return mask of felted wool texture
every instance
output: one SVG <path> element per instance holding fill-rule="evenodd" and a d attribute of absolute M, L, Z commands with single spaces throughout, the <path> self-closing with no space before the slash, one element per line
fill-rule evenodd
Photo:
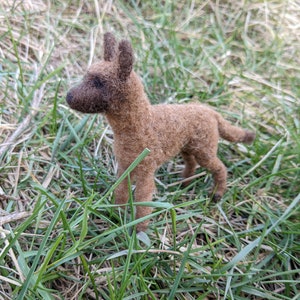
<path fill-rule="evenodd" d="M 187 178 L 193 175 L 197 164 L 207 169 L 212 174 L 214 181 L 212 191 L 214 200 L 219 200 L 223 195 L 226 189 L 227 170 L 225 166 L 217 156 L 219 137 L 232 142 L 239 142 L 250 144 L 255 138 L 255 133 L 232 125 L 210 107 L 198 103 L 184 104 L 169 104 L 151 105 L 145 92 L 141 80 L 133 70 L 134 56 L 130 42 L 123 40 L 118 44 L 112 33 L 105 33 L 104 38 L 104 60 L 93 64 L 88 70 L 81 83 L 69 90 L 66 99 L 70 107 L 84 113 L 102 113 L 107 119 L 114 133 L 114 153 L 118 163 L 118 177 L 122 174 L 145 148 L 150 149 L 150 153 L 132 172 L 130 176 L 132 181 L 136 183 L 135 196 L 135 202 L 142 202 L 151 201 L 155 190 L 154 175 L 157 168 L 177 154 L 181 154 L 185 163 L 185 168 L 182 173 L 183 178 Z M 124 180 L 115 190 L 115 202 L 121 205 L 127 203 L 129 195 L 127 180 Z M 136 218 L 141 218 L 151 213 L 151 207 L 137 206 L 136 213 Z M 148 226 L 148 220 L 137 224 L 137 231 L 145 231 Z"/>

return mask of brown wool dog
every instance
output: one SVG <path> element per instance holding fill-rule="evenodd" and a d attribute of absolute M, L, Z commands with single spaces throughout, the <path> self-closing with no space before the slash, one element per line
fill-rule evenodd
<path fill-rule="evenodd" d="M 180 153 L 184 159 L 185 165 L 182 177 L 187 178 L 193 175 L 197 164 L 211 172 L 214 180 L 213 197 L 217 200 L 221 198 L 225 192 L 227 172 L 224 165 L 217 156 L 218 141 L 220 137 L 231 142 L 241 142 L 249 144 L 254 140 L 256 134 L 232 125 L 228 122 L 218 113 L 206 106 L 198 104 L 170 104 L 151 105 L 145 93 L 141 80 L 133 70 L 134 56 L 131 44 L 123 39 L 118 45 L 114 36 L 107 32 L 104 36 L 104 60 L 93 64 L 88 70 L 81 83 L 69 90 L 66 99 L 71 108 L 86 113 L 101 113 L 105 115 L 114 133 L 114 151 L 118 164 L 118 177 L 122 174 L 145 148 L 149 148 L 151 152 L 136 168 L 131 174 L 131 179 L 136 182 L 135 198 L 137 202 L 151 201 L 155 190 L 154 175 L 158 167 L 171 158 Z M 121 205 L 127 203 L 129 196 L 128 185 L 125 179 L 115 190 L 115 202 Z M 151 213 L 151 207 L 137 206 L 136 218 L 141 218 Z M 137 231 L 145 231 L 148 225 L 148 221 L 137 224 Z"/>

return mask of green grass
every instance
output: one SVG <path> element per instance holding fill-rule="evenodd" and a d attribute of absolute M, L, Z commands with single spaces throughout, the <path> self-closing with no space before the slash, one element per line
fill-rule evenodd
<path fill-rule="evenodd" d="M 300 52 L 298 26 L 300 7 L 296 1 L 74 1 L 7 1 L 0 3 L 0 285 L 0 299 L 207 299 L 300 299 L 300 293 L 300 138 L 300 97 L 299 78 Z M 151 103 L 181 103 L 196 101 L 209 104 L 234 123 L 257 132 L 255 144 L 248 146 L 220 142 L 219 156 L 229 169 L 228 190 L 220 203 L 213 203 L 207 196 L 212 177 L 201 169 L 197 170 L 198 176 L 188 189 L 181 188 L 178 183 L 183 164 L 179 156 L 157 170 L 157 194 L 152 204 L 154 209 L 148 234 L 136 234 L 134 227 L 139 221 L 133 218 L 134 203 L 132 194 L 125 214 L 115 207 L 112 192 L 118 183 L 115 176 L 117 166 L 112 151 L 113 138 L 111 130 L 101 115 L 83 115 L 69 109 L 65 101 L 66 92 L 82 76 L 91 62 L 101 58 L 103 33 L 111 30 L 120 38 L 127 37 L 133 44 L 136 57 L 135 69 L 142 78 Z"/>

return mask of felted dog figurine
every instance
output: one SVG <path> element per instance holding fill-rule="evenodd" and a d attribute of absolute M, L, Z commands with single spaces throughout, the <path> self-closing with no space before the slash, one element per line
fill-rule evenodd
<path fill-rule="evenodd" d="M 155 189 L 154 174 L 158 167 L 171 158 L 180 153 L 185 163 L 185 168 L 182 175 L 187 178 L 193 175 L 197 164 L 211 172 L 214 180 L 213 197 L 216 201 L 221 198 L 225 192 L 227 172 L 224 165 L 217 156 L 218 141 L 220 137 L 231 142 L 241 142 L 249 144 L 254 140 L 256 134 L 232 125 L 228 122 L 218 113 L 206 106 L 198 104 L 168 104 L 151 105 L 145 93 L 141 80 L 133 70 L 134 56 L 131 44 L 124 39 L 118 44 L 113 34 L 107 32 L 104 36 L 104 60 L 93 64 L 88 70 L 81 83 L 71 89 L 67 94 L 66 100 L 71 108 L 84 113 L 101 113 L 105 115 L 114 133 L 114 153 L 118 163 L 118 177 L 122 174 L 145 148 L 149 148 L 151 152 L 132 172 L 130 176 L 136 183 L 135 202 L 151 201 Z M 129 197 L 128 184 L 125 179 L 115 190 L 115 203 L 122 205 L 127 203 Z M 141 218 L 151 213 L 151 207 L 137 206 L 136 213 L 136 218 Z M 148 224 L 148 220 L 137 224 L 137 231 L 146 231 Z"/>

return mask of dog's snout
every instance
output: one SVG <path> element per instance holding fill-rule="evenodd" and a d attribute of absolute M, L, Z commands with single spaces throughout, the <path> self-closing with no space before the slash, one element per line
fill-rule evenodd
<path fill-rule="evenodd" d="M 71 104 L 73 97 L 72 93 L 70 92 L 68 92 L 66 98 L 67 103 L 70 104 Z"/>

